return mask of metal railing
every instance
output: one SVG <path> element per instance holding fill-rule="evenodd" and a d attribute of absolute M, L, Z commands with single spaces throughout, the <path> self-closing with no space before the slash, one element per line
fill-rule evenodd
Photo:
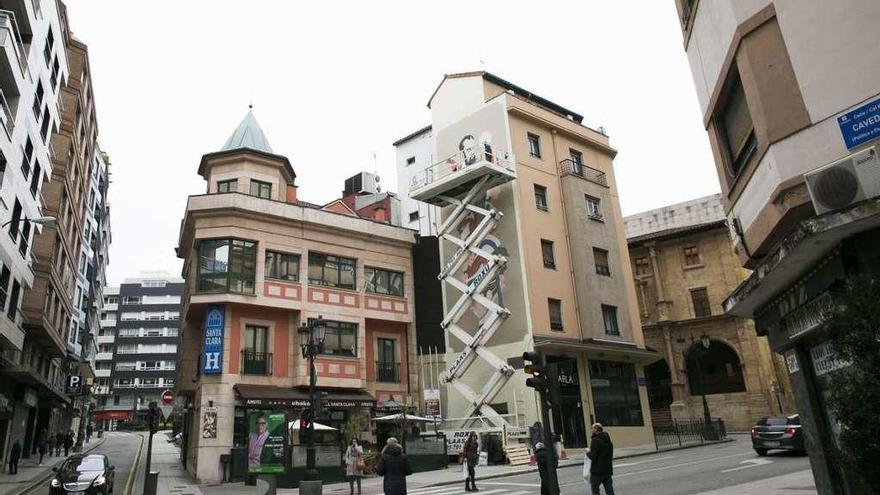
<path fill-rule="evenodd" d="M 10 30 L 14 38 L 13 48 L 16 54 L 22 73 L 22 77 L 24 77 L 27 70 L 27 63 L 23 40 L 20 33 L 14 12 L 7 10 L 0 10 L 0 28 L 5 28 Z"/>
<path fill-rule="evenodd" d="M 14 128 L 14 116 L 12 113 L 11 109 L 3 91 L 0 88 L 0 123 L 2 123 L 4 129 L 7 134 L 7 137 L 11 138 Z"/>
<path fill-rule="evenodd" d="M 392 362 L 376 361 L 376 378 L 378 382 L 396 383 L 400 381 L 400 364 Z"/>
<path fill-rule="evenodd" d="M 707 423 L 704 418 L 690 418 L 686 419 L 673 419 L 672 424 L 657 424 L 653 425 L 656 450 L 661 450 L 665 448 L 703 443 L 722 440 L 726 438 L 726 428 L 722 419 L 713 419 Z"/>
<path fill-rule="evenodd" d="M 607 179 L 605 173 L 599 170 L 587 166 L 582 163 L 577 162 L 570 159 L 564 159 L 559 164 L 559 172 L 561 176 L 572 175 L 576 176 L 604 187 L 608 187 Z"/>
<path fill-rule="evenodd" d="M 442 161 L 437 163 L 414 175 L 411 180 L 410 190 L 414 191 L 427 186 L 448 176 L 472 166 L 482 163 L 490 163 L 512 171 L 514 170 L 515 158 L 513 154 L 502 150 L 495 150 L 490 147 L 484 149 L 479 145 L 471 150 L 459 152 Z"/>
<path fill-rule="evenodd" d="M 611 275 L 610 268 L 608 265 L 604 264 L 598 264 L 598 263 L 595 265 L 597 274 L 606 276 L 610 276 Z"/>
<path fill-rule="evenodd" d="M 272 360 L 273 354 L 269 353 L 246 351 L 241 351 L 241 363 L 240 374 L 257 375 L 272 375 Z"/>

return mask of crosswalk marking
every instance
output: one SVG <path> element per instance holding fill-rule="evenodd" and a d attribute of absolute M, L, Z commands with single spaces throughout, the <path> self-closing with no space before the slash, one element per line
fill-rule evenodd
<path fill-rule="evenodd" d="M 466 493 L 462 486 L 454 486 L 456 487 L 441 489 L 421 489 L 409 491 L 406 492 L 410 495 L 451 495 L 459 493 Z M 479 490 L 482 495 L 500 494 L 498 495 L 512 495 L 507 490 L 501 489 L 493 489 L 489 490 Z M 521 492 L 524 494 L 529 492 Z"/>

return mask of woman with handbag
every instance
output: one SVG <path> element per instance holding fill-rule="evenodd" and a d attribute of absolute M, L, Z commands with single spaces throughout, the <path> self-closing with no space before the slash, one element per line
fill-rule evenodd
<path fill-rule="evenodd" d="M 358 443 L 357 438 L 352 438 L 351 442 L 346 451 L 344 457 L 346 465 L 346 476 L 350 485 L 350 495 L 354 495 L 354 484 L 357 483 L 358 495 L 361 495 L 361 480 L 365 466 L 364 453 L 363 449 Z"/>
<path fill-rule="evenodd" d="M 464 446 L 462 454 L 463 462 L 467 467 L 467 473 L 465 487 L 465 491 L 479 491 L 475 484 L 475 467 L 477 466 L 479 459 L 479 444 L 476 432 L 471 432 Z"/>

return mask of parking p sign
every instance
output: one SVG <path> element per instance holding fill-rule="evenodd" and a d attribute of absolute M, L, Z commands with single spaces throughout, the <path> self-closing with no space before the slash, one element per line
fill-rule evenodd
<path fill-rule="evenodd" d="M 77 396 L 82 395 L 83 385 L 83 381 L 82 376 L 72 375 L 67 377 L 65 389 L 66 394 L 72 396 Z"/>
<path fill-rule="evenodd" d="M 223 306 L 213 306 L 206 309 L 204 334 L 203 355 L 203 374 L 218 374 L 222 373 L 222 361 L 225 315 Z"/>

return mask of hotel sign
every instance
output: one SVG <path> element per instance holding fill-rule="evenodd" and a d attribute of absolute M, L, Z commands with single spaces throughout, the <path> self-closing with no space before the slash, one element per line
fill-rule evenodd
<path fill-rule="evenodd" d="M 222 374 L 222 363 L 224 332 L 225 318 L 225 308 L 222 306 L 213 306 L 206 309 L 203 350 L 204 359 L 203 364 L 202 373 L 207 375 L 214 374 Z"/>

